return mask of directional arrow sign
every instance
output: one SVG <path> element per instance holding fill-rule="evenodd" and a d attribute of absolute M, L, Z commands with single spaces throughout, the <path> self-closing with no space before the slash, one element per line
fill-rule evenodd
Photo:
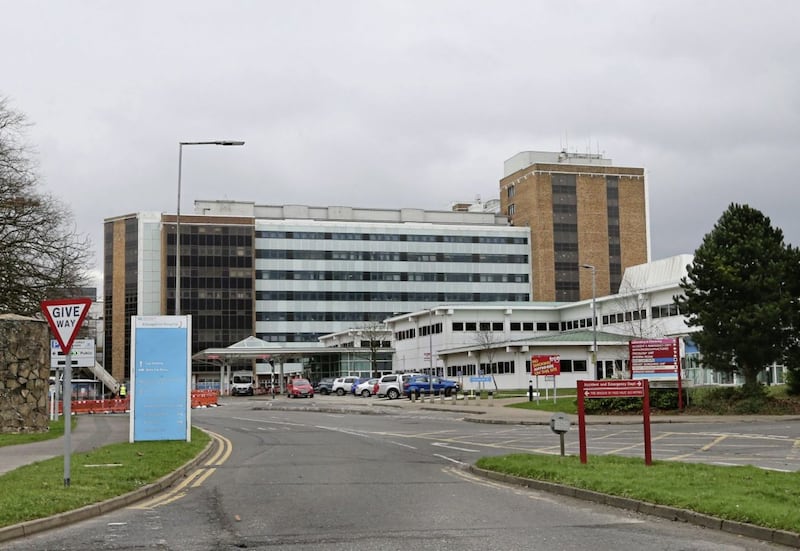
<path fill-rule="evenodd" d="M 81 326 L 89 311 L 92 301 L 89 297 L 69 299 L 46 300 L 41 302 L 41 308 L 64 354 L 69 354 L 73 342 Z"/>
<path fill-rule="evenodd" d="M 602 398 L 625 397 L 644 397 L 644 386 L 642 380 L 605 380 L 601 381 L 583 381 L 583 391 L 585 398 Z"/>

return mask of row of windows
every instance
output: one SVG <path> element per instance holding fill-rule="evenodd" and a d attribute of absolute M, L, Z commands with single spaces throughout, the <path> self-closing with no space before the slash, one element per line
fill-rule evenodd
<path fill-rule="evenodd" d="M 655 306 L 651 307 L 651 312 L 652 318 L 659 318 L 663 317 L 676 316 L 680 315 L 680 311 L 677 304 L 672 303 L 674 304 Z"/>
<path fill-rule="evenodd" d="M 256 312 L 256 320 L 260 322 L 268 321 L 279 322 L 299 322 L 303 321 L 320 322 L 352 322 L 375 321 L 381 321 L 391 316 L 392 312 L 331 312 L 274 311 L 270 312 Z"/>
<path fill-rule="evenodd" d="M 439 273 L 385 272 L 310 271 L 306 270 L 256 270 L 256 279 L 285 281 L 289 280 L 306 281 L 414 281 L 425 282 L 464 282 L 529 283 L 529 274 L 512 274 L 504 273 L 500 274 L 484 273 Z"/>
<path fill-rule="evenodd" d="M 438 334 L 442 333 L 443 329 L 443 324 L 440 322 L 430 325 L 420 326 L 419 329 L 420 333 L 420 337 L 424 337 L 433 334 Z"/>
<path fill-rule="evenodd" d="M 568 322 L 510 322 L 509 327 L 510 331 L 524 331 L 528 332 L 539 331 L 553 331 L 566 330 Z M 504 331 L 504 322 L 452 322 L 451 329 L 454 332 L 460 332 L 493 331 L 500 332 Z M 416 337 L 416 330 L 412 328 L 406 330 L 395 332 L 395 339 L 398 340 L 412 339 Z M 591 319 L 583 320 L 582 328 L 591 324 Z M 436 325 L 435 332 L 440 333 L 442 328 L 440 323 Z M 421 337 L 428 334 L 420 328 Z M 570 325 L 569 329 L 573 329 Z"/>
<path fill-rule="evenodd" d="M 424 253 L 377 251 L 339 251 L 305 250 L 263 249 L 257 249 L 256 258 L 265 259 L 331 260 L 354 261 L 374 261 L 385 262 L 389 261 L 406 262 L 443 262 L 476 263 L 528 264 L 528 255 L 510 254 L 481 254 L 459 253 Z"/>
<path fill-rule="evenodd" d="M 639 310 L 636 310 L 607 315 L 602 316 L 603 324 L 611 324 L 637 321 L 647 319 L 647 311 L 643 309 Z"/>
<path fill-rule="evenodd" d="M 528 237 L 490 236 L 448 235 L 385 234 L 371 233 L 318 232 L 288 231 L 279 231 L 267 230 L 265 231 L 256 231 L 256 238 L 279 239 L 333 240 L 362 241 L 424 242 L 457 243 L 519 244 L 528 244 Z"/>
<path fill-rule="evenodd" d="M 465 302 L 469 303 L 482 302 L 505 302 L 524 303 L 530 301 L 530 295 L 526 293 L 454 293 L 432 292 L 402 292 L 398 291 L 370 292 L 356 291 L 352 292 L 340 291 L 302 291 L 272 290 L 270 291 L 256 291 L 256 300 L 269 301 L 344 301 L 348 302 L 365 301 L 374 302 L 378 301 L 434 303 Z"/>
<path fill-rule="evenodd" d="M 320 337 L 327 333 L 258 333 L 256 337 L 267 342 L 288 343 L 294 342 L 301 343 L 318 343 Z"/>

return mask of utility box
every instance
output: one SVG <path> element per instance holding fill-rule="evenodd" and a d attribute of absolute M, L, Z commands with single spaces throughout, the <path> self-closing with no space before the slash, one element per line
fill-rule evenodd
<path fill-rule="evenodd" d="M 568 432 L 570 428 L 571 424 L 569 419 L 566 414 L 562 413 L 555 413 L 551 416 L 550 423 L 550 427 L 553 432 L 558 434 L 562 434 Z"/>

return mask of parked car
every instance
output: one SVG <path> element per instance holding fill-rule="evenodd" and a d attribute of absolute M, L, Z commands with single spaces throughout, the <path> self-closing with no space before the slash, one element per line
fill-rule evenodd
<path fill-rule="evenodd" d="M 324 395 L 329 395 L 332 391 L 332 386 L 335 379 L 334 377 L 324 377 L 318 382 L 314 388 L 315 392 Z"/>
<path fill-rule="evenodd" d="M 355 386 L 354 394 L 358 396 L 366 397 L 370 397 L 373 393 L 374 386 L 378 382 L 379 378 L 373 378 L 364 381 Z"/>
<path fill-rule="evenodd" d="M 358 382 L 359 378 L 355 376 L 349 376 L 345 377 L 336 378 L 333 383 L 332 387 L 331 392 L 335 393 L 340 396 L 342 396 L 350 392 L 352 388 L 353 384 Z"/>
<path fill-rule="evenodd" d="M 395 399 L 401 396 L 403 389 L 403 383 L 408 379 L 416 375 L 420 375 L 417 373 L 405 373 L 403 374 L 394 373 L 383 375 L 379 380 L 374 387 L 373 393 L 380 397 L 386 396 L 390 399 Z"/>
<path fill-rule="evenodd" d="M 410 399 L 412 394 L 419 397 L 422 394 L 431 394 L 438 395 L 443 394 L 448 397 L 459 391 L 459 384 L 455 381 L 427 375 L 417 375 L 410 378 L 403 383 L 403 394 Z"/>
<path fill-rule="evenodd" d="M 290 379 L 287 385 L 287 397 L 291 398 L 302 397 L 306 397 L 313 398 L 314 394 L 314 389 L 308 380 L 300 378 Z"/>

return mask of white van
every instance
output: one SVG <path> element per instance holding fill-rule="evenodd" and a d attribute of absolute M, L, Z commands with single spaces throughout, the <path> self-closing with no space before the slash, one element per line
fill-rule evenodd
<path fill-rule="evenodd" d="M 251 396 L 254 395 L 254 380 L 252 372 L 248 371 L 237 371 L 232 374 L 232 378 L 231 395 L 247 395 Z"/>

